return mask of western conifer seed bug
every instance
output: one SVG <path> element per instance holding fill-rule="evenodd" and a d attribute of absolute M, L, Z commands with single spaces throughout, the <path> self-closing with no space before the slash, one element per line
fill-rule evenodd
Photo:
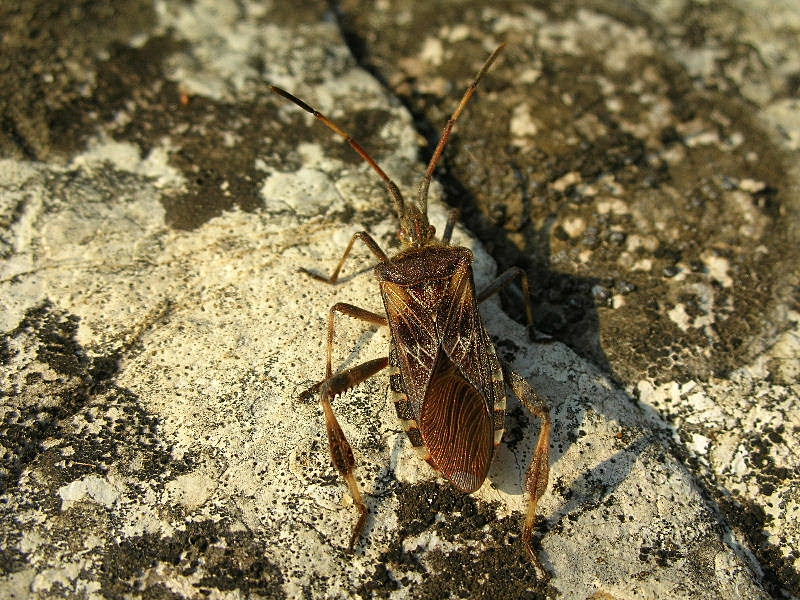
<path fill-rule="evenodd" d="M 349 544 L 351 551 L 364 527 L 368 511 L 354 473 L 355 463 L 352 449 L 335 416 L 331 400 L 387 367 L 396 412 L 416 452 L 459 490 L 468 494 L 477 490 L 485 480 L 495 448 L 500 442 L 504 431 L 507 383 L 531 413 L 541 419 L 541 429 L 525 481 L 529 499 L 521 540 L 540 577 L 547 576 L 532 542 L 538 501 L 548 485 L 551 422 L 548 405 L 521 376 L 513 372 L 499 358 L 478 311 L 478 305 L 518 277 L 521 281 L 526 303 L 528 324 L 532 331 L 532 309 L 527 277 L 519 267 L 507 270 L 483 291 L 476 293 L 471 264 L 473 257 L 469 249 L 449 244 L 457 214 L 451 213 L 440 241 L 427 219 L 427 198 L 430 182 L 454 127 L 486 72 L 503 49 L 502 44 L 487 59 L 448 121 L 418 189 L 416 201 L 406 202 L 397 186 L 363 147 L 338 125 L 301 100 L 282 89 L 271 85 L 271 90 L 310 113 L 347 141 L 384 181 L 399 217 L 401 250 L 390 258 L 366 231 L 354 234 L 332 274 L 326 278 L 302 269 L 308 275 L 329 284 L 336 284 L 342 267 L 356 240 L 362 242 L 379 261 L 375 268 L 386 316 L 348 304 L 336 303 L 329 309 L 326 377 L 303 393 L 304 398 L 319 394 L 325 416 L 332 462 L 345 480 L 359 513 Z M 334 374 L 332 366 L 335 315 L 338 313 L 390 329 L 391 341 L 389 354 Z"/>

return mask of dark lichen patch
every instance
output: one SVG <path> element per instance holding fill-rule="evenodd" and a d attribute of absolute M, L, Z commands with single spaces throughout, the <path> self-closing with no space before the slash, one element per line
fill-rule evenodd
<path fill-rule="evenodd" d="M 224 539 L 229 548 L 221 549 L 211 548 L 205 557 L 206 564 L 210 566 L 209 573 L 200 579 L 199 586 L 222 590 L 241 590 L 246 593 L 257 593 L 263 597 L 277 600 L 286 597 L 282 589 L 283 577 L 278 567 L 263 555 L 263 541 L 241 533 L 233 532 Z"/>
<path fill-rule="evenodd" d="M 666 567 L 678 560 L 684 558 L 686 554 L 684 550 L 677 547 L 673 544 L 669 544 L 665 546 L 660 545 L 655 547 L 646 545 L 640 546 L 638 557 L 643 564 L 652 563 L 660 567 Z"/>
<path fill-rule="evenodd" d="M 257 186 L 263 174 L 255 173 L 256 154 L 263 151 L 263 140 L 270 137 L 266 130 L 277 119 L 272 105 L 266 102 L 240 105 L 184 96 L 176 84 L 166 79 L 164 61 L 183 46 L 166 36 L 151 38 L 143 46 L 135 48 L 119 44 L 110 47 L 108 58 L 98 63 L 92 94 L 63 106 L 54 117 L 54 129 L 58 130 L 58 152 L 70 155 L 80 150 L 98 127 L 103 127 L 115 140 L 136 143 L 144 157 L 167 137 L 174 150 L 169 157 L 170 163 L 184 174 L 186 181 L 185 192 L 163 198 L 168 225 L 183 229 L 191 229 L 235 206 L 250 212 L 261 206 Z"/>
<path fill-rule="evenodd" d="M 78 321 L 76 316 L 62 313 L 46 302 L 28 310 L 18 326 L 13 330 L 2 335 L 3 345 L 9 349 L 9 359 L 5 364 L 10 372 L 6 380 L 10 386 L 6 389 L 0 432 L 5 449 L 0 464 L 0 492 L 15 484 L 24 468 L 43 454 L 45 441 L 63 433 L 63 422 L 85 407 L 100 384 L 90 376 L 93 360 L 75 339 Z M 23 351 L 35 356 L 35 360 L 24 364 L 14 364 Z M 46 369 L 52 369 L 55 376 L 43 374 Z"/>
<path fill-rule="evenodd" d="M 112 467 L 125 474 L 148 480 L 178 475 L 192 468 L 192 455 L 188 454 L 178 461 L 171 458 L 162 441 L 157 420 L 143 409 L 135 395 L 113 383 L 118 370 L 119 355 L 92 355 L 76 340 L 78 319 L 46 302 L 28 310 L 18 326 L 3 336 L 6 345 L 16 349 L 15 357 L 7 363 L 11 387 L 7 390 L 0 431 L 6 448 L 1 463 L 0 489 L 5 490 L 16 485 L 24 470 L 34 468 L 52 489 L 91 474 L 105 474 Z M 42 508 L 56 511 L 61 504 L 56 495 L 46 494 L 39 499 Z M 25 361 L 22 356 L 34 356 L 35 360 Z"/>
<path fill-rule="evenodd" d="M 158 583 L 150 586 L 140 592 L 142 600 L 184 600 L 184 597 L 173 591 L 165 584 Z"/>
<path fill-rule="evenodd" d="M 478 530 L 494 519 L 494 507 L 482 505 L 470 495 L 457 492 L 454 488 L 431 481 L 408 486 L 401 486 L 398 492 L 400 503 L 397 516 L 404 536 L 416 535 L 430 528 L 437 520 L 437 516 L 451 517 L 457 515 L 457 522 L 440 526 L 437 530 L 443 533 L 447 539 L 453 539 L 456 535 L 469 530 L 473 531 Z"/>
<path fill-rule="evenodd" d="M 785 596 L 787 592 L 795 595 L 800 594 L 800 574 L 793 565 L 800 554 L 797 549 L 790 549 L 784 544 L 776 545 L 771 541 L 766 528 L 771 519 L 762 506 L 750 501 L 728 495 L 720 498 L 720 505 L 725 512 L 732 525 L 744 538 L 759 562 L 763 572 L 763 582 L 767 591 L 775 597 Z"/>
<path fill-rule="evenodd" d="M 29 309 L 18 326 L 10 335 L 18 336 L 24 333 L 28 335 L 33 334 L 37 343 L 36 358 L 59 374 L 70 376 L 79 376 L 85 373 L 90 360 L 75 338 L 79 321 L 78 317 L 54 311 L 51 303 L 45 302 L 39 306 Z"/>
<path fill-rule="evenodd" d="M 128 539 L 109 547 L 97 572 L 102 592 L 111 598 L 123 598 L 135 593 L 157 592 L 163 584 L 150 582 L 149 570 L 158 567 L 168 573 L 193 579 L 192 587 L 201 595 L 207 595 L 216 590 L 223 591 L 237 590 L 241 593 L 252 594 L 271 600 L 280 600 L 286 597 L 282 589 L 283 577 L 278 568 L 264 556 L 264 541 L 256 538 L 250 533 L 230 531 L 223 523 L 209 521 L 187 522 L 185 528 L 168 537 L 148 535 Z"/>
<path fill-rule="evenodd" d="M 787 545 L 785 538 L 776 544 L 774 537 L 769 535 L 770 530 L 774 531 L 773 518 L 763 507 L 768 506 L 771 510 L 775 510 L 776 491 L 790 487 L 797 479 L 797 470 L 776 464 L 774 454 L 777 446 L 781 445 L 781 439 L 784 429 L 783 424 L 774 428 L 768 427 L 750 435 L 745 442 L 747 449 L 746 462 L 749 472 L 747 479 L 756 484 L 764 503 L 760 505 L 736 495 L 721 497 L 719 502 L 727 517 L 738 530 L 742 532 L 750 547 L 756 555 L 765 574 L 765 585 L 777 596 L 780 592 L 781 586 L 793 594 L 800 594 L 800 572 L 795 566 L 799 553 Z"/>
<path fill-rule="evenodd" d="M 179 229 L 193 229 L 228 210 L 238 209 L 252 212 L 264 207 L 259 187 L 270 172 L 296 170 L 303 162 L 296 149 L 303 142 L 322 143 L 331 154 L 350 164 L 360 164 L 360 158 L 348 147 L 310 128 L 300 112 L 292 112 L 285 118 L 279 116 L 278 107 L 282 101 L 265 89 L 251 98 L 227 101 L 184 94 L 176 84 L 166 78 L 164 63 L 174 53 L 183 48 L 182 44 L 167 37 L 154 37 L 140 48 L 114 46 L 108 59 L 97 66 L 97 78 L 93 95 L 65 108 L 60 121 L 71 125 L 73 131 L 65 132 L 63 152 L 74 152 L 82 146 L 87 135 L 101 124 L 115 140 L 135 143 L 144 155 L 168 138 L 170 147 L 169 162 L 184 175 L 184 191 L 162 197 L 166 224 Z M 387 111 L 373 110 L 346 116 L 340 123 L 355 135 L 373 135 L 388 119 Z M 381 147 L 370 149 L 380 158 Z"/>
<path fill-rule="evenodd" d="M 10 356 L 4 367 L 6 380 L 21 383 L 8 389 L 3 408 L 3 488 L 7 493 L 0 502 L 0 537 L 6 549 L 0 568 L 5 573 L 15 573 L 35 562 L 41 569 L 63 565 L 67 557 L 81 556 L 86 559 L 80 581 L 98 581 L 105 597 L 164 597 L 164 578 L 191 578 L 198 594 L 236 590 L 266 598 L 283 599 L 282 574 L 264 555 L 265 541 L 248 532 L 231 530 L 227 520 L 194 522 L 185 506 L 168 500 L 167 483 L 198 468 L 197 453 L 183 450 L 178 458 L 164 436 L 159 420 L 145 410 L 137 396 L 115 383 L 119 359 L 113 355 L 95 357 L 77 341 L 77 319 L 47 303 L 29 310 L 17 328 L 4 335 Z M 166 536 L 150 534 L 129 537 L 130 517 L 142 509 L 149 520 L 156 514 L 174 534 Z"/>
<path fill-rule="evenodd" d="M 738 439 L 745 467 L 739 480 L 730 477 L 731 466 L 729 462 L 722 464 L 723 475 L 709 470 L 706 457 L 699 457 L 687 449 L 693 444 L 693 437 L 698 431 L 711 438 L 719 431 L 709 422 L 699 429 L 695 423 L 678 431 L 683 444 L 673 446 L 682 462 L 698 475 L 705 489 L 732 528 L 736 530 L 756 557 L 764 576 L 764 585 L 777 598 L 787 591 L 796 594 L 800 591 L 800 573 L 795 566 L 798 556 L 787 537 L 784 525 L 785 513 L 790 505 L 787 499 L 797 481 L 797 471 L 786 460 L 788 437 L 793 434 L 778 420 L 766 424 L 759 419 L 740 421 L 736 429 L 742 429 Z M 687 411 L 685 403 L 677 402 L 657 407 L 670 419 L 685 423 L 685 419 L 697 413 Z M 758 397 L 759 408 L 768 411 L 780 410 L 786 400 L 765 395 Z M 724 489 L 723 484 L 732 481 L 732 489 Z"/>
<path fill-rule="evenodd" d="M 777 487 L 784 485 L 798 476 L 793 469 L 783 466 L 777 466 L 774 457 L 774 450 L 781 445 L 781 433 L 784 428 L 783 424 L 778 426 L 763 428 L 756 434 L 752 434 L 746 444 L 749 450 L 746 461 L 749 468 L 753 469 L 754 477 L 757 481 L 761 494 L 765 496 L 771 496 Z"/>
<path fill-rule="evenodd" d="M 498 598 L 517 598 L 523 600 L 540 600 L 547 597 L 534 578 L 530 566 L 526 564 L 515 547 L 520 541 L 514 540 L 492 547 L 482 549 L 478 551 L 459 551 L 447 553 L 437 550 L 430 553 L 427 561 L 434 576 L 427 578 L 413 590 L 412 597 L 421 600 L 431 600 L 448 597 L 487 600 Z"/>
<path fill-rule="evenodd" d="M 0 547 L 4 548 L 0 556 L 0 576 L 6 576 L 20 571 L 27 567 L 28 562 L 26 554 L 20 551 L 17 547 L 22 535 L 18 532 L 2 531 L 0 534 Z M 0 510 L 0 516 L 6 511 Z"/>
<path fill-rule="evenodd" d="M 170 99 L 163 96 L 159 99 L 164 104 L 138 112 L 128 126 L 115 134 L 120 139 L 133 141 L 142 147 L 151 144 L 162 136 L 168 136 L 176 149 L 171 154 L 169 162 L 185 176 L 185 191 L 162 199 L 167 224 L 178 229 L 193 229 L 225 211 L 237 208 L 251 213 L 264 205 L 258 190 L 265 173 L 256 169 L 256 162 L 264 153 L 264 139 L 276 139 L 279 129 L 276 109 L 273 104 L 262 102 L 231 104 L 198 97 L 192 99 L 188 106 L 169 108 Z M 268 157 L 264 163 L 272 165 Z"/>
<path fill-rule="evenodd" d="M 461 598 L 543 598 L 543 585 L 536 580 L 535 572 L 523 551 L 520 536 L 521 519 L 507 517 L 502 519 L 496 518 L 496 507 L 478 501 L 471 496 L 462 494 L 450 486 L 431 481 L 417 484 L 399 484 L 397 490 L 399 505 L 397 516 L 399 525 L 396 536 L 387 550 L 381 554 L 371 575 L 355 590 L 361 598 L 387 598 L 392 590 L 407 588 L 411 597 L 416 599 Z M 427 532 L 434 534 L 436 538 L 462 549 L 446 551 L 437 545 L 430 549 L 423 547 L 406 549 L 409 539 Z"/>
<path fill-rule="evenodd" d="M 136 34 L 154 21 L 153 6 L 134 0 L 106 3 L 84 1 L 54 0 L 45 2 L 5 3 L 0 11 L 0 28 L 3 32 L 3 51 L 0 55 L 0 86 L 5 91 L 0 97 L 0 154 L 31 159 L 44 159 L 52 153 L 54 144 L 61 143 L 57 116 L 62 108 L 79 100 L 92 80 L 92 68 L 98 56 L 108 45 Z"/>
<path fill-rule="evenodd" d="M 90 32 L 97 25 L 105 26 L 101 35 L 89 33 L 78 43 L 70 38 L 72 29 L 65 24 L 61 31 L 42 25 L 50 54 L 38 54 L 37 40 L 19 41 L 19 49 L 34 47 L 34 56 L 18 61 L 32 72 L 59 73 L 65 78 L 49 94 L 30 83 L 30 73 L 14 70 L 15 84 L 5 87 L 49 98 L 46 103 L 21 100 L 13 105 L 1 104 L 4 149 L 10 154 L 21 154 L 29 158 L 54 155 L 68 158 L 84 149 L 88 139 L 102 132 L 115 140 L 136 143 L 143 157 L 169 140 L 169 162 L 185 176 L 185 189 L 163 198 L 167 224 L 178 229 L 193 229 L 228 210 L 254 211 L 264 206 L 259 187 L 271 170 L 287 171 L 300 165 L 295 150 L 301 141 L 320 141 L 319 133 L 311 130 L 301 114 L 292 114 L 288 123 L 278 117 L 278 100 L 268 90 L 266 72 L 259 91 L 225 101 L 188 94 L 169 78 L 166 62 L 178 52 L 192 52 L 188 44 L 168 34 L 150 36 L 143 44 L 134 46 L 124 42 L 146 24 L 151 13 L 123 3 L 114 10 L 95 10 L 85 5 L 72 13 L 86 18 L 77 30 Z M 367 110 L 344 118 L 342 124 L 358 137 L 372 137 L 389 118 L 387 110 Z M 318 6 L 289 11 L 278 8 L 261 17 L 271 24 L 302 22 L 304 14 L 312 21 L 320 16 Z M 344 161 L 353 165 L 360 160 L 346 145 L 324 138 L 322 142 Z M 70 59 L 69 52 L 77 53 L 82 71 L 73 79 L 64 65 Z M 42 15 L 21 12 L 9 16 L 10 21 L 36 22 Z M 126 27 L 106 27 L 104 18 L 119 17 Z M 65 8 L 42 10 L 51 16 L 66 18 Z M 371 145 L 371 151 L 380 157 L 382 144 Z M 255 65 L 256 70 L 266 71 L 265 65 Z M 120 29 L 119 36 L 107 33 Z"/>

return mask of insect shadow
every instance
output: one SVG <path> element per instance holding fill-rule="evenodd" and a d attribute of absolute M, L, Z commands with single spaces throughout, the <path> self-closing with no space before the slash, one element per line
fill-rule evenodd
<path fill-rule="evenodd" d="M 534 327 L 537 333 L 536 342 L 558 341 L 564 344 L 580 356 L 588 360 L 606 377 L 616 384 L 621 383 L 601 344 L 598 303 L 593 290 L 602 289 L 604 282 L 597 277 L 581 277 L 555 270 L 551 265 L 550 237 L 555 218 L 548 221 L 539 230 L 531 230 L 525 236 L 522 245 L 510 239 L 508 231 L 500 225 L 494 225 L 491 219 L 481 207 L 473 191 L 460 180 L 453 169 L 448 168 L 449 156 L 444 155 L 443 166 L 437 178 L 443 189 L 443 201 L 460 212 L 460 221 L 487 248 L 493 248 L 491 254 L 497 265 L 497 271 L 501 273 L 511 268 L 519 268 L 527 273 L 530 285 Z M 517 322 L 524 324 L 526 319 L 524 294 L 521 286 L 511 284 L 498 293 L 502 309 Z M 435 127 L 420 110 L 407 99 L 400 99 L 413 115 L 417 129 L 428 138 L 428 146 L 420 151 L 420 160 L 429 161 L 438 140 Z M 506 437 L 511 436 L 514 429 L 521 429 L 528 439 L 536 434 L 536 427 L 515 398 L 509 398 L 510 422 Z M 554 427 L 566 441 L 560 451 L 553 450 L 551 464 L 567 451 L 580 428 L 583 418 L 577 413 L 576 418 L 563 422 L 555 422 Z M 510 475 L 498 477 L 497 485 L 504 492 L 521 493 L 523 488 Z M 525 214 L 534 214 L 535 191 L 523 193 L 522 210 Z M 561 399 L 574 395 L 574 390 L 565 390 L 564 396 L 550 398 L 556 412 Z M 570 431 L 563 431 L 569 425 Z M 518 168 L 513 164 L 508 168 Z"/>

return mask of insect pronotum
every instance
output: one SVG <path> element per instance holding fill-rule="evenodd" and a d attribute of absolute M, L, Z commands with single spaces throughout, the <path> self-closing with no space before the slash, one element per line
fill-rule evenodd
<path fill-rule="evenodd" d="M 431 179 L 454 127 L 488 69 L 503 49 L 502 45 L 492 53 L 469 86 L 443 132 L 412 203 L 405 201 L 398 187 L 359 143 L 330 119 L 285 90 L 271 85 L 271 90 L 309 112 L 348 142 L 384 181 L 399 217 L 401 250 L 390 258 L 366 231 L 354 234 L 332 274 L 327 278 L 302 269 L 309 276 L 334 285 L 355 242 L 360 240 L 378 260 L 376 272 L 386 316 L 348 304 L 336 303 L 329 309 L 326 377 L 303 394 L 306 398 L 318 393 L 324 411 L 332 462 L 344 478 L 359 514 L 348 545 L 351 550 L 363 530 L 368 511 L 354 473 L 355 461 L 351 447 L 334 414 L 332 399 L 388 367 L 390 386 L 398 417 L 418 454 L 458 489 L 468 494 L 477 490 L 485 480 L 495 447 L 500 443 L 504 429 L 507 383 L 529 410 L 543 422 L 525 483 L 529 498 L 522 539 L 527 553 L 541 575 L 547 574 L 532 543 L 538 501 L 548 485 L 551 422 L 548 405 L 523 378 L 509 369 L 499 358 L 477 310 L 479 304 L 519 277 L 525 295 L 528 324 L 532 327 L 532 309 L 527 277 L 519 267 L 506 271 L 481 292 L 476 293 L 471 264 L 473 257 L 469 249 L 449 244 L 457 214 L 451 211 L 441 240 L 434 239 L 435 231 L 427 219 L 427 196 Z M 339 313 L 391 330 L 390 354 L 334 374 L 332 366 L 335 315 Z"/>

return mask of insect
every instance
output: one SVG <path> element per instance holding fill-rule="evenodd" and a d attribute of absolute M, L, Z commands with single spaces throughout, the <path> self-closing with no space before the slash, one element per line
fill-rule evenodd
<path fill-rule="evenodd" d="M 427 194 L 433 174 L 456 123 L 473 96 L 482 78 L 502 51 L 501 45 L 486 60 L 446 125 L 413 201 L 406 202 L 397 186 L 357 141 L 330 119 L 285 90 L 271 85 L 271 90 L 310 113 L 347 142 L 383 179 L 399 218 L 401 249 L 390 258 L 367 232 L 355 232 L 332 274 L 327 278 L 302 269 L 309 276 L 334 285 L 356 240 L 364 244 L 379 261 L 374 269 L 385 309 L 385 316 L 350 304 L 336 303 L 329 309 L 326 377 L 303 393 L 304 398 L 319 394 L 326 421 L 330 452 L 334 466 L 342 474 L 359 513 L 348 545 L 351 551 L 363 531 L 368 511 L 355 475 L 354 453 L 334 413 L 331 400 L 388 367 L 390 387 L 397 414 L 416 453 L 458 489 L 468 494 L 477 490 L 485 480 L 496 446 L 500 443 L 504 430 L 507 383 L 531 413 L 540 418 L 542 425 L 532 460 L 526 475 L 526 487 L 529 497 L 522 538 L 528 555 L 542 577 L 547 575 L 532 542 L 538 501 L 548 485 L 551 422 L 548 405 L 521 376 L 513 372 L 500 360 L 478 312 L 478 305 L 517 278 L 521 281 L 526 301 L 528 324 L 532 326 L 532 309 L 527 277 L 519 267 L 506 271 L 482 291 L 476 293 L 471 264 L 473 257 L 469 249 L 450 244 L 457 213 L 451 212 L 441 239 L 435 239 L 435 230 L 427 218 Z M 389 354 L 334 374 L 332 367 L 332 353 L 337 313 L 390 329 L 391 339 Z"/>

